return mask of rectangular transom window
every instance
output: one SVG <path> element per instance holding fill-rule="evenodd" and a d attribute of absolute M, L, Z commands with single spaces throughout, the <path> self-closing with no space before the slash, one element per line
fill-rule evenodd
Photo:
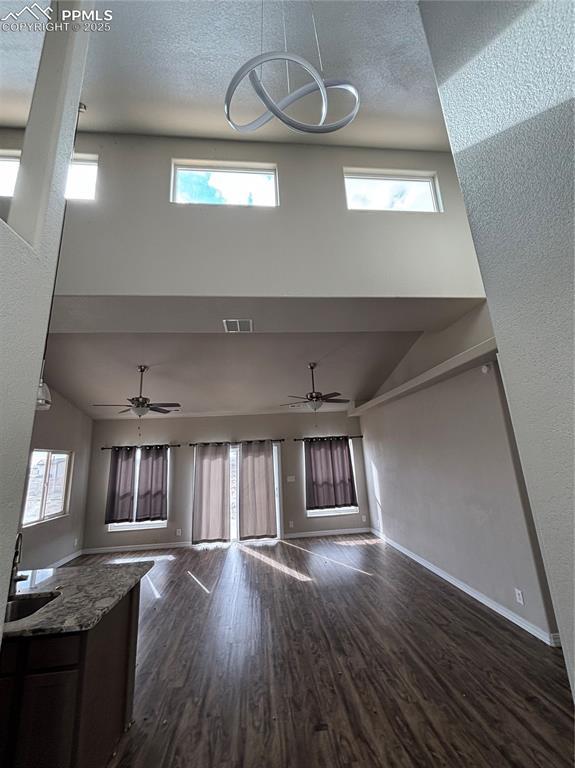
<path fill-rule="evenodd" d="M 258 207 L 275 207 L 279 206 L 277 184 L 277 169 L 274 165 L 258 164 L 228 163 L 224 164 L 196 161 L 174 160 L 172 166 L 172 179 L 171 202 L 183 204 L 191 204 Z"/>
<path fill-rule="evenodd" d="M 66 200 L 95 200 L 98 168 L 98 155 L 75 154 L 69 168 L 65 193 Z M 0 196 L 9 197 L 13 196 L 20 163 L 20 151 L 0 150 Z"/>
<path fill-rule="evenodd" d="M 30 460 L 22 524 L 26 526 L 67 514 L 68 508 L 69 482 L 71 474 L 72 458 L 72 452 L 36 449 L 32 451 Z"/>
<path fill-rule="evenodd" d="M 440 212 L 441 208 L 436 176 L 430 173 L 372 171 L 368 170 L 345 168 L 344 177 L 347 205 L 349 210 L 393 211 L 410 212 L 422 212 L 429 213 Z"/>

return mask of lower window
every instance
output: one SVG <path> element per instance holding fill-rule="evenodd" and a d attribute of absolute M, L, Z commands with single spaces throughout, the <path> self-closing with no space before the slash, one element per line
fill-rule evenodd
<path fill-rule="evenodd" d="M 330 437 L 326 438 L 313 438 L 304 440 L 306 511 L 307 517 L 314 517 L 358 514 L 358 506 L 351 443 L 348 437 Z"/>
<path fill-rule="evenodd" d="M 22 525 L 26 526 L 65 515 L 68 511 L 69 488 L 72 464 L 72 453 L 68 451 L 34 449 L 31 453 L 23 514 Z"/>
<path fill-rule="evenodd" d="M 170 451 L 167 445 L 151 445 L 142 447 L 112 447 L 106 514 L 106 523 L 109 532 L 167 527 L 170 477 Z"/>
<path fill-rule="evenodd" d="M 351 506 L 349 507 L 328 507 L 310 510 L 306 510 L 307 517 L 320 517 L 335 516 L 339 515 L 343 516 L 347 515 L 358 514 L 359 510 L 358 506 Z"/>

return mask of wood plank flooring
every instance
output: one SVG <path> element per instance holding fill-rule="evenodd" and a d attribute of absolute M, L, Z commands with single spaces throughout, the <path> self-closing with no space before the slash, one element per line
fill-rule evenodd
<path fill-rule="evenodd" d="M 162 550 L 82 557 L 74 565 L 153 557 L 155 564 L 142 586 L 134 726 L 123 738 L 108 768 L 419 768 L 442 766 L 457 768 L 570 768 L 573 764 L 573 712 L 561 651 L 546 646 L 374 537 L 353 536 L 233 545 L 226 548 Z"/>

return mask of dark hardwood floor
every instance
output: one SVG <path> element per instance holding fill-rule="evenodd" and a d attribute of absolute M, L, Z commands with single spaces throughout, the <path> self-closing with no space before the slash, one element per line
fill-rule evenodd
<path fill-rule="evenodd" d="M 546 646 L 374 537 L 358 535 L 206 549 L 179 549 L 81 557 L 74 565 L 130 559 L 155 558 L 155 567 L 143 581 L 134 724 L 122 740 L 109 768 L 380 768 L 440 766 L 490 768 L 570 768 L 573 764 L 573 725 L 571 700 L 561 651 Z"/>

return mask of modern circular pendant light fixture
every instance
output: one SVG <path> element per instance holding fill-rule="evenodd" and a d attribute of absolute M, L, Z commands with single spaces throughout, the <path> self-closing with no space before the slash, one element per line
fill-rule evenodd
<path fill-rule="evenodd" d="M 324 134 L 334 132 L 349 125 L 355 118 L 359 110 L 360 102 L 359 92 L 352 83 L 341 79 L 324 79 L 321 73 L 309 62 L 301 56 L 288 52 L 284 10 L 282 1 L 282 15 L 285 50 L 262 53 L 247 61 L 233 76 L 225 95 L 224 104 L 225 115 L 231 127 L 238 132 L 245 133 L 256 131 L 275 117 L 292 130 L 300 133 Z M 254 91 L 266 109 L 260 116 L 248 123 L 240 124 L 234 121 L 231 115 L 231 106 L 234 95 L 238 87 L 247 76 Z M 276 103 L 262 82 L 262 67 L 264 63 L 278 60 L 286 62 L 288 94 Z M 286 109 L 304 97 L 317 91 L 321 97 L 321 113 L 318 123 L 310 123 L 295 119 L 286 113 Z M 354 98 L 354 104 L 350 112 L 340 119 L 326 123 L 328 108 L 328 90 L 346 91 Z M 309 74 L 312 81 L 290 93 L 289 68 L 290 62 L 299 66 Z M 320 68 L 323 68 L 313 6 L 310 1 L 313 26 Z M 262 31 L 263 29 L 263 1 L 262 3 Z"/>

